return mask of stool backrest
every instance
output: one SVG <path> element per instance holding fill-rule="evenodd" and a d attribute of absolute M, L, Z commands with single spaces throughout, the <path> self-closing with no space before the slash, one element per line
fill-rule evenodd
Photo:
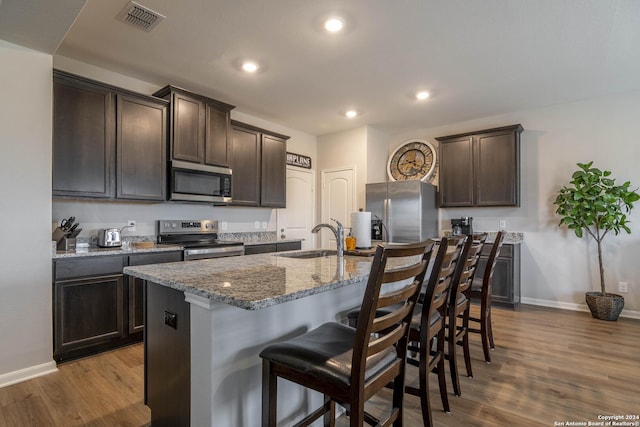
<path fill-rule="evenodd" d="M 436 310 L 441 313 L 443 325 L 448 305 L 448 298 L 463 247 L 466 240 L 466 236 L 454 236 L 456 237 L 442 238 L 439 248 L 425 292 L 423 303 L 420 326 L 420 333 L 426 333 L 430 328 L 431 319 Z"/>
<path fill-rule="evenodd" d="M 471 287 L 484 244 L 487 238 L 487 233 L 472 234 L 466 241 L 461 254 L 461 258 L 458 264 L 458 271 L 456 271 L 450 293 L 449 304 L 449 309 L 454 310 L 460 294 L 466 294 Z"/>
<path fill-rule="evenodd" d="M 385 372 L 380 373 L 381 381 L 388 382 L 398 375 L 398 369 L 404 369 L 408 335 L 412 317 L 434 246 L 430 240 L 411 244 L 378 246 L 373 261 L 357 323 L 352 363 L 351 380 L 352 387 L 363 390 L 365 374 L 368 364 L 375 364 L 388 357 L 390 361 Z M 376 312 L 383 308 L 386 314 L 376 317 Z"/>

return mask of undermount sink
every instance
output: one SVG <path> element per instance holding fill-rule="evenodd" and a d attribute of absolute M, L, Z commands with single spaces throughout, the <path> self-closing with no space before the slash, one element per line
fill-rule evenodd
<path fill-rule="evenodd" d="M 337 255 L 337 250 L 327 250 L 322 249 L 318 250 L 313 250 L 293 252 L 273 254 L 276 256 L 291 258 L 296 258 L 305 259 L 323 257 L 329 256 L 333 256 Z"/>

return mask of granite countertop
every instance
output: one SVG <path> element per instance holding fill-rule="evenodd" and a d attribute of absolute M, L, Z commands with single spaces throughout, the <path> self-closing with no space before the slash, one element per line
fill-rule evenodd
<path fill-rule="evenodd" d="M 335 255 L 308 259 L 286 257 L 287 251 L 276 254 L 261 254 L 243 257 L 233 257 L 130 267 L 124 268 L 124 273 L 181 291 L 186 291 L 216 301 L 225 303 L 248 310 L 256 310 L 356 283 L 366 280 L 370 272 L 372 257 L 345 256 L 340 262 Z"/>
<path fill-rule="evenodd" d="M 52 257 L 52 259 L 74 258 L 81 257 L 133 254 L 158 252 L 179 251 L 183 250 L 183 246 L 177 245 L 164 244 L 158 245 L 154 244 L 153 246 L 148 246 L 138 247 L 135 245 L 129 245 L 129 247 L 124 247 L 102 248 L 93 246 L 87 247 L 80 247 L 73 251 L 66 251 L 58 250 Z"/>

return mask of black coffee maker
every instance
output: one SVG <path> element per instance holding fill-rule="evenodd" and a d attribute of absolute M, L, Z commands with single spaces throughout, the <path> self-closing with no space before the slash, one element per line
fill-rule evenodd
<path fill-rule="evenodd" d="M 468 235 L 473 234 L 472 223 L 473 217 L 462 217 L 457 219 L 451 219 L 452 235 L 456 236 L 461 235 Z"/>

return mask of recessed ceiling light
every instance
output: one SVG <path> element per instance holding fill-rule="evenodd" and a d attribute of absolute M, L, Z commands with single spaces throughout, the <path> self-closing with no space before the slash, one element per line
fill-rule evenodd
<path fill-rule="evenodd" d="M 252 73 L 257 71 L 258 70 L 258 66 L 255 62 L 249 61 L 247 61 L 242 64 L 242 69 L 247 72 Z"/>
<path fill-rule="evenodd" d="M 346 111 L 345 116 L 348 118 L 353 118 L 357 116 L 358 114 L 359 113 L 355 110 L 348 110 L 350 111 Z"/>
<path fill-rule="evenodd" d="M 333 17 L 328 19 L 327 19 L 324 24 L 324 28 L 329 32 L 334 33 L 338 32 L 343 29 L 344 23 L 341 18 Z"/>
<path fill-rule="evenodd" d="M 421 91 L 416 94 L 416 98 L 419 100 L 424 100 L 428 98 L 429 98 L 430 95 L 429 92 L 425 91 Z"/>

